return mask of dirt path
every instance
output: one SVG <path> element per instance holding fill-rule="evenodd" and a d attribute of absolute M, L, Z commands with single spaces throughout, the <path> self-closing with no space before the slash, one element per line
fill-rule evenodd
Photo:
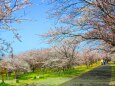
<path fill-rule="evenodd" d="M 109 65 L 106 65 L 96 68 L 93 70 L 82 75 L 71 80 L 60 85 L 61 86 L 109 86 L 109 83 L 111 79 L 111 66 Z"/>

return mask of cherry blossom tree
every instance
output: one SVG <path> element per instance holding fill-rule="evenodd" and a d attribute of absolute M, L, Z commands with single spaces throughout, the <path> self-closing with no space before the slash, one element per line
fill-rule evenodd
<path fill-rule="evenodd" d="M 111 54 L 111 59 L 114 63 L 115 61 L 115 47 L 114 47 L 110 50 L 112 51 Z"/>
<path fill-rule="evenodd" d="M 107 52 L 93 49 L 89 48 L 84 49 L 81 53 L 80 51 L 77 55 L 76 61 L 75 59 L 76 64 L 81 65 L 85 64 L 87 67 L 88 68 L 93 64 L 100 61 L 100 60 L 104 59 L 108 61 L 110 60 L 110 54 Z"/>
<path fill-rule="evenodd" d="M 7 61 L 3 60 L 1 61 L 0 62 L 0 74 L 2 77 L 2 83 L 4 83 L 4 77 L 6 76 L 4 76 L 8 71 L 9 69 L 13 69 L 13 68 Z"/>
<path fill-rule="evenodd" d="M 79 0 L 75 1 L 69 0 L 44 0 L 46 1 L 55 7 L 52 8 L 54 9 L 50 9 L 53 11 L 49 11 L 50 13 L 50 17 L 56 18 L 59 24 L 61 23 L 65 26 L 63 27 L 57 27 L 52 30 L 51 30 L 47 33 L 42 35 L 43 38 L 46 38 L 49 43 L 54 42 L 61 41 L 65 39 L 75 38 L 78 39 L 83 42 L 83 41 L 87 41 L 94 42 L 92 41 L 97 40 L 100 42 L 104 42 L 110 45 L 111 46 L 110 48 L 115 46 L 115 35 L 114 31 L 115 27 L 114 20 L 115 22 L 115 9 L 114 11 L 115 4 L 114 6 L 115 1 L 113 0 Z"/>
<path fill-rule="evenodd" d="M 56 55 L 58 58 L 61 57 L 60 59 L 65 59 L 65 62 L 67 59 L 68 63 L 66 64 L 68 68 L 70 68 L 74 65 L 75 55 L 77 53 L 76 49 L 77 45 L 76 46 L 77 42 L 76 44 L 77 40 L 73 39 L 67 39 L 69 40 L 65 40 L 63 41 L 58 44 L 57 45 L 57 46 L 52 47 L 55 51 L 56 52 L 58 53 Z"/>
<path fill-rule="evenodd" d="M 22 59 L 18 58 L 14 57 L 16 58 L 7 58 L 3 59 L 0 63 L 0 72 L 2 76 L 2 82 L 4 82 L 4 74 L 8 74 L 14 72 L 15 73 L 15 77 L 16 81 L 18 78 L 18 74 L 21 72 L 29 72 L 30 71 L 30 67 L 28 63 Z"/>
<path fill-rule="evenodd" d="M 20 38 L 19 34 L 17 32 L 17 28 L 16 30 L 13 26 L 12 28 L 11 25 L 13 23 L 19 23 L 25 20 L 28 20 L 26 19 L 20 19 L 20 18 L 15 16 L 14 14 L 16 14 L 16 12 L 26 7 L 31 5 L 31 2 L 28 0 L 0 0 L 0 27 L 1 31 L 11 31 L 13 33 L 14 37 L 20 41 L 21 41 Z M 1 42 L 0 48 L 0 52 L 1 56 L 4 56 L 6 52 L 7 53 L 8 51 L 8 53 L 12 53 L 13 50 L 10 43 L 8 43 L 5 39 L 4 41 L 3 37 L 0 37 L 0 44 Z M 21 14 L 20 16 L 22 16 Z"/>
<path fill-rule="evenodd" d="M 51 49 L 42 49 L 38 50 L 31 50 L 24 53 L 22 53 L 16 56 L 19 58 L 24 60 L 25 61 L 29 64 L 32 71 L 35 72 L 35 70 L 38 70 L 42 68 L 42 66 L 45 62 L 49 54 L 50 50 Z"/>

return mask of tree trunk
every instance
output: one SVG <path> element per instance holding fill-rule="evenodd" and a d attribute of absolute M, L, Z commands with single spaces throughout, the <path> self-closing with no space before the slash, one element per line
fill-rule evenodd
<path fill-rule="evenodd" d="M 33 65 L 32 70 L 33 74 L 35 71 L 35 67 Z"/>
<path fill-rule="evenodd" d="M 88 70 L 89 67 L 89 63 L 86 62 L 86 66 Z"/>
<path fill-rule="evenodd" d="M 2 83 L 4 83 L 4 74 L 1 74 L 2 78 Z"/>
<path fill-rule="evenodd" d="M 17 72 L 15 70 L 15 75 L 14 77 L 16 80 L 17 76 Z"/>
<path fill-rule="evenodd" d="M 15 71 L 15 75 L 16 83 L 19 83 L 18 74 L 17 76 L 17 71 Z"/>
<path fill-rule="evenodd" d="M 11 73 L 12 72 L 8 72 L 8 75 L 10 81 Z"/>

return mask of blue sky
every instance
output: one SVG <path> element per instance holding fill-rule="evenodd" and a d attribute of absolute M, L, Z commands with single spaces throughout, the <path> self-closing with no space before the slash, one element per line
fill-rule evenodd
<path fill-rule="evenodd" d="M 46 13 L 49 8 L 50 7 L 46 4 L 41 4 L 43 3 L 39 2 L 43 0 L 34 0 L 31 2 L 35 3 L 30 7 L 28 7 L 22 10 L 18 11 L 15 15 L 15 16 L 19 16 L 23 15 L 24 11 L 27 15 L 23 17 L 31 20 L 33 21 L 25 21 L 19 24 L 15 23 L 12 24 L 12 28 L 13 27 L 17 28 L 18 31 L 22 38 L 21 37 L 22 42 L 20 42 L 12 37 L 12 34 L 9 32 L 2 32 L 1 35 L 5 37 L 3 38 L 10 42 L 14 41 L 16 41 L 12 43 L 12 45 L 14 49 L 14 53 L 19 53 L 33 49 L 44 48 L 48 47 L 48 45 L 44 43 L 42 43 L 41 39 L 38 35 L 37 37 L 37 34 L 41 34 L 46 33 L 49 29 L 54 27 L 55 25 L 53 21 L 53 20 L 47 18 L 48 14 Z"/>

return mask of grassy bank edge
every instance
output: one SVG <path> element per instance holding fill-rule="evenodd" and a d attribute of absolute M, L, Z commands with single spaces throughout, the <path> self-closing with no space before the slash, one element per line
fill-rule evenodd
<path fill-rule="evenodd" d="M 110 64 L 112 68 L 112 75 L 111 79 L 110 86 L 115 86 L 115 63 L 114 62 L 110 62 Z"/>

